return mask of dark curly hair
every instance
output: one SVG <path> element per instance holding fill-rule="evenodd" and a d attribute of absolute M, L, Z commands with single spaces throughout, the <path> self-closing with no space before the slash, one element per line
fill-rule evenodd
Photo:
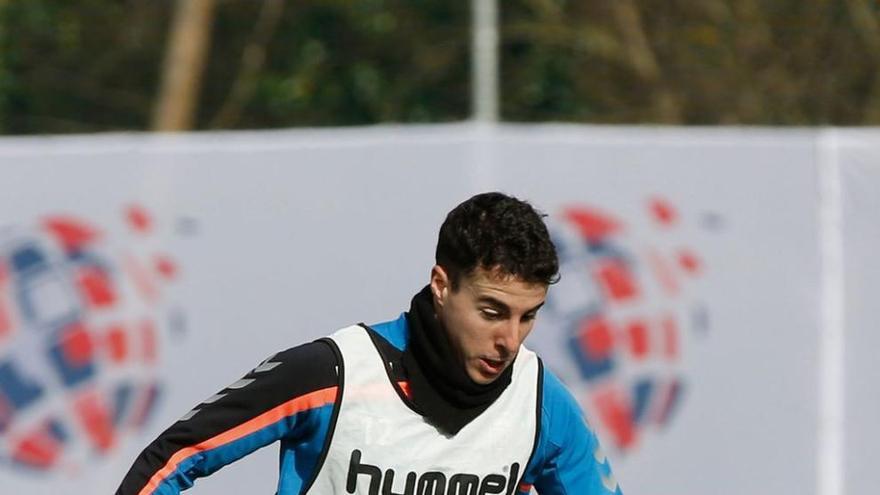
<path fill-rule="evenodd" d="M 542 218 L 546 216 L 533 208 L 529 203 L 499 192 L 489 192 L 476 195 L 460 204 L 449 212 L 440 229 L 436 252 L 436 263 L 445 269 L 449 276 L 452 290 L 457 290 L 461 277 L 469 275 L 478 267 L 488 270 L 499 270 L 501 274 L 513 276 L 530 283 L 552 284 L 558 281 L 558 260 L 556 251 Z"/>

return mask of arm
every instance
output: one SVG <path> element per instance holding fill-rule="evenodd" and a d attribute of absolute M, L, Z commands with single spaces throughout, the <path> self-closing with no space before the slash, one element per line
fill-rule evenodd
<path fill-rule="evenodd" d="M 295 439 L 302 442 L 323 444 L 322 439 L 312 437 L 324 435 L 326 431 L 321 425 L 329 417 L 339 395 L 338 357 L 335 350 L 326 342 L 318 341 L 284 351 L 268 359 L 241 379 L 199 405 L 158 436 L 137 458 L 117 490 L 116 495 L 174 495 L 192 486 L 196 478 L 208 475 L 264 446 L 279 440 Z"/>
<path fill-rule="evenodd" d="M 524 478 L 520 493 L 527 494 L 531 484 L 542 495 L 622 495 L 611 471 L 610 465 L 602 452 L 595 434 L 589 427 L 577 403 L 556 377 L 544 367 L 541 428 L 539 442 Z"/>

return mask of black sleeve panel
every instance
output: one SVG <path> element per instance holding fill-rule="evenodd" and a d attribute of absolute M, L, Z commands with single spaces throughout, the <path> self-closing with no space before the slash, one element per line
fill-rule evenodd
<path fill-rule="evenodd" d="M 340 379 L 340 359 L 335 348 L 325 341 L 317 341 L 283 351 L 266 360 L 240 380 L 203 402 L 158 436 L 137 458 L 117 491 L 117 495 L 135 495 L 147 484 L 148 480 L 164 466 L 174 454 L 182 449 L 198 444 L 236 427 L 288 401 L 322 389 L 338 386 Z"/>

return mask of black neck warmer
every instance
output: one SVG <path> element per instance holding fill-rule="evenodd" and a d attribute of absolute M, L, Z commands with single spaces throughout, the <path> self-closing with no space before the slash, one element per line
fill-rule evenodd
<path fill-rule="evenodd" d="M 492 404 L 511 382 L 512 366 L 508 366 L 498 378 L 489 384 L 482 385 L 471 380 L 449 342 L 445 331 L 435 314 L 430 286 L 426 287 L 413 297 L 407 319 L 409 327 L 409 343 L 403 354 L 402 363 L 408 375 L 412 400 L 431 423 L 448 434 L 455 434 Z"/>

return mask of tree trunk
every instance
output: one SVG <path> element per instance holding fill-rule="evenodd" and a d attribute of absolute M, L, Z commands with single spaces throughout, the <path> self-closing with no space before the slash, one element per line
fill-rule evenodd
<path fill-rule="evenodd" d="M 215 4 L 215 0 L 178 0 L 166 53 L 162 75 L 161 87 L 154 109 L 152 129 L 158 131 L 179 131 L 191 129 L 194 123 L 201 78 L 207 57 Z"/>

